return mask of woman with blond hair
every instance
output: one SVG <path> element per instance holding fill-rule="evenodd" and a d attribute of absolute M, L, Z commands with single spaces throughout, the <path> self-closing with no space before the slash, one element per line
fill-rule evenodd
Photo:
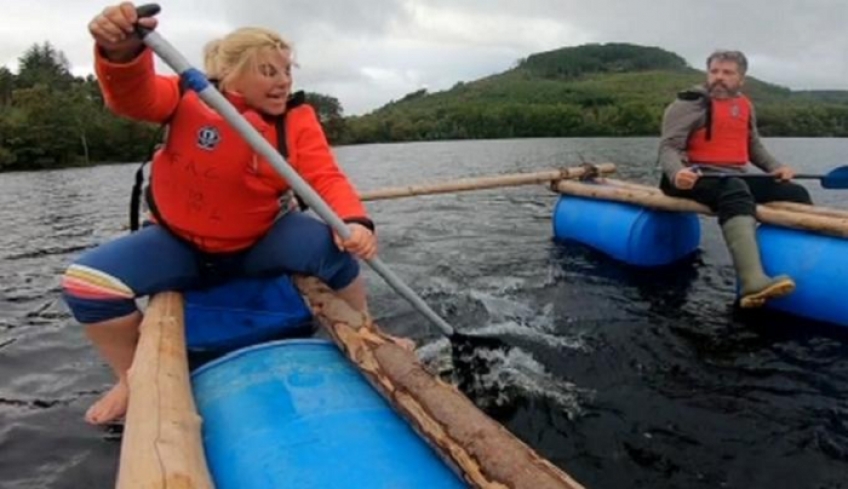
<path fill-rule="evenodd" d="M 291 187 L 262 157 L 255 153 L 231 126 L 190 90 L 182 90 L 179 77 L 155 74 L 152 52 L 134 34 L 135 24 L 154 29 L 155 18 L 138 19 L 135 6 L 126 2 L 108 7 L 91 21 L 88 28 L 95 41 L 95 69 L 106 104 L 116 115 L 168 125 L 168 137 L 152 159 L 150 183 L 146 196 L 152 220 L 139 230 L 87 251 L 68 268 L 62 279 L 64 297 L 76 319 L 85 325 L 87 335 L 114 371 L 118 382 L 86 412 L 86 420 L 94 424 L 108 423 L 125 415 L 129 396 L 126 375 L 133 358 L 141 317 L 134 299 L 167 290 L 183 290 L 216 284 L 233 278 L 273 276 L 288 273 L 301 273 L 321 278 L 355 309 L 367 312 L 365 290 L 357 258 L 374 258 L 377 248 L 374 226 L 350 181 L 338 167 L 313 109 L 303 102 L 303 93 L 292 94 L 292 51 L 288 43 L 272 31 L 259 28 L 241 28 L 205 47 L 205 68 L 210 79 L 260 134 L 286 154 L 289 163 L 349 226 L 349 239 L 343 239 L 325 224 L 283 204 Z"/>

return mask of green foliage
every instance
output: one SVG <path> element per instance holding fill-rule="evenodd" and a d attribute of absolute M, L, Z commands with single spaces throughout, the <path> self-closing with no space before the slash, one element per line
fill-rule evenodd
<path fill-rule="evenodd" d="M 70 66 L 64 54 L 54 48 L 48 41 L 40 45 L 33 45 L 19 59 L 20 70 L 15 83 L 16 88 L 30 88 L 38 84 L 43 84 L 58 90 L 65 90 L 73 82 L 73 77 L 70 72 Z"/>
<path fill-rule="evenodd" d="M 704 81 L 704 72 L 688 67 L 681 57 L 658 48 L 619 44 L 595 44 L 535 54 L 521 61 L 511 70 L 471 82 L 458 83 L 449 90 L 434 93 L 414 92 L 367 115 L 349 118 L 342 142 L 351 144 L 376 142 L 445 139 L 568 136 L 658 136 L 665 108 L 679 92 Z M 848 136 L 848 91 L 796 92 L 749 77 L 744 90 L 755 102 L 761 134 L 768 136 Z"/>
<path fill-rule="evenodd" d="M 342 106 L 337 98 L 326 95 L 315 93 L 306 93 L 306 100 L 315 110 L 329 141 L 334 142 L 342 137 L 346 128 Z"/>
<path fill-rule="evenodd" d="M 69 65 L 63 53 L 55 49 L 48 41 L 41 45 L 33 45 L 19 59 L 20 68 L 17 75 L 4 68 L 0 70 L 0 171 L 25 170 L 94 164 L 100 162 L 140 161 L 147 153 L 156 129 L 154 125 L 126 120 L 115 116 L 104 107 L 102 96 L 94 77 L 74 77 L 70 72 Z"/>
<path fill-rule="evenodd" d="M 48 41 L 40 45 L 33 45 L 19 59 L 20 70 L 16 75 L 6 68 L 0 66 L 0 171 L 10 171 L 90 165 L 107 162 L 133 162 L 147 159 L 159 126 L 118 117 L 105 108 L 103 98 L 96 79 L 92 76 L 74 78 L 64 54 L 54 48 Z M 346 126 L 341 105 L 337 99 L 324 95 L 309 93 L 306 100 L 314 106 L 331 142 L 340 138 Z"/>
<path fill-rule="evenodd" d="M 657 136 L 665 107 L 679 91 L 703 81 L 704 73 L 689 67 L 676 55 L 657 48 L 620 44 L 590 45 L 535 54 L 518 62 L 514 69 L 474 81 L 457 83 L 448 91 L 431 93 L 422 88 L 367 115 L 345 117 L 341 103 L 331 96 L 307 92 L 307 100 L 315 109 L 331 144 L 456 139 L 481 139 L 535 137 L 626 136 Z M 0 66 L 0 171 L 23 170 L 113 162 L 132 162 L 146 158 L 154 142 L 157 126 L 117 117 L 106 109 L 95 77 L 73 77 L 65 56 L 47 42 L 30 47 L 20 58 L 18 75 Z M 744 90 L 755 101 L 761 134 L 768 136 L 848 136 L 848 91 L 793 91 L 749 77 Z"/>
<path fill-rule="evenodd" d="M 682 70 L 687 68 L 685 60 L 674 54 L 655 47 L 645 47 L 619 43 L 591 44 L 578 47 L 572 47 L 534 54 L 519 63 L 517 69 L 526 71 L 535 76 L 545 78 L 574 78 L 592 73 L 625 72 L 652 70 Z"/>

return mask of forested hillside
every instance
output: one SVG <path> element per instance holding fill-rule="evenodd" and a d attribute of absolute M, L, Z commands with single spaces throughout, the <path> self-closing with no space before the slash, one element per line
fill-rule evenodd
<path fill-rule="evenodd" d="M 622 44 L 604 44 L 565 48 L 531 55 L 518 61 L 513 69 L 474 81 L 459 82 L 449 90 L 431 93 L 421 89 L 363 116 L 345 117 L 342 105 L 334 96 L 308 92 L 307 99 L 316 109 L 332 144 L 348 144 L 397 141 L 485 138 L 612 136 L 657 136 L 663 110 L 677 92 L 704 80 L 704 71 L 690 67 L 681 57 L 659 48 Z M 106 109 L 95 77 L 73 77 L 66 57 L 49 43 L 33 46 L 20 56 L 18 73 L 0 67 L 0 171 L 37 169 L 116 162 L 134 162 L 144 159 L 155 142 L 156 126 L 117 117 Z M 848 136 L 848 91 L 795 91 L 749 77 L 744 90 L 756 103 L 761 132 L 767 136 Z"/>
<path fill-rule="evenodd" d="M 435 93 L 416 91 L 365 116 L 348 118 L 343 141 L 349 143 L 420 140 L 483 138 L 657 135 L 663 110 L 679 91 L 705 80 L 705 71 L 689 67 L 681 57 L 658 48 L 623 44 L 598 44 L 566 48 L 531 55 L 506 72 L 465 83 L 458 83 L 449 90 Z M 744 91 L 756 102 L 761 132 L 768 136 L 848 136 L 848 91 L 797 92 L 748 77 Z"/>

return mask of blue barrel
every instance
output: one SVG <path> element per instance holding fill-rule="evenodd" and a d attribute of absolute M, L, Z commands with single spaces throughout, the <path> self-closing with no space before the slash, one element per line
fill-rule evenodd
<path fill-rule="evenodd" d="M 757 236 L 765 271 L 770 275 L 787 274 L 796 282 L 796 290 L 788 296 L 766 302 L 767 307 L 801 316 L 842 326 L 848 326 L 848 302 L 844 293 L 848 288 L 848 240 L 841 238 L 764 224 L 758 227 Z"/>
<path fill-rule="evenodd" d="M 280 338 L 311 335 L 313 328 L 311 313 L 288 275 L 258 279 L 240 279 L 207 289 L 184 292 L 185 306 L 186 340 L 188 351 L 195 353 L 222 353 L 242 347 Z"/>
<path fill-rule="evenodd" d="M 299 339 L 273 342 L 236 351 L 203 366 L 192 374 L 194 394 L 199 412 L 203 419 L 203 441 L 209 467 L 217 489 L 352 488 L 454 488 L 467 487 L 371 386 L 331 342 L 315 339 Z"/>
<path fill-rule="evenodd" d="M 552 216 L 555 239 L 575 241 L 604 253 L 616 259 L 635 266 L 648 267 L 667 265 L 677 261 L 695 252 L 699 246 L 701 229 L 697 214 L 656 210 L 640 206 L 613 201 L 562 195 L 556 205 Z"/>

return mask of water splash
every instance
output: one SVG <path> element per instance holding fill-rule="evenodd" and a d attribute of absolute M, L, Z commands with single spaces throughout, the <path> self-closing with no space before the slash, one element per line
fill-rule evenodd
<path fill-rule="evenodd" d="M 571 420 L 582 414 L 582 403 L 593 396 L 593 391 L 579 387 L 574 383 L 551 374 L 531 353 L 519 348 L 513 348 L 505 352 L 500 350 L 479 351 L 479 358 L 488 366 L 488 370 L 474 377 L 472 383 L 466 385 L 466 389 L 474 394 L 475 402 L 484 409 L 509 405 L 521 400 L 538 399 L 550 401 L 555 408 L 563 413 Z"/>

